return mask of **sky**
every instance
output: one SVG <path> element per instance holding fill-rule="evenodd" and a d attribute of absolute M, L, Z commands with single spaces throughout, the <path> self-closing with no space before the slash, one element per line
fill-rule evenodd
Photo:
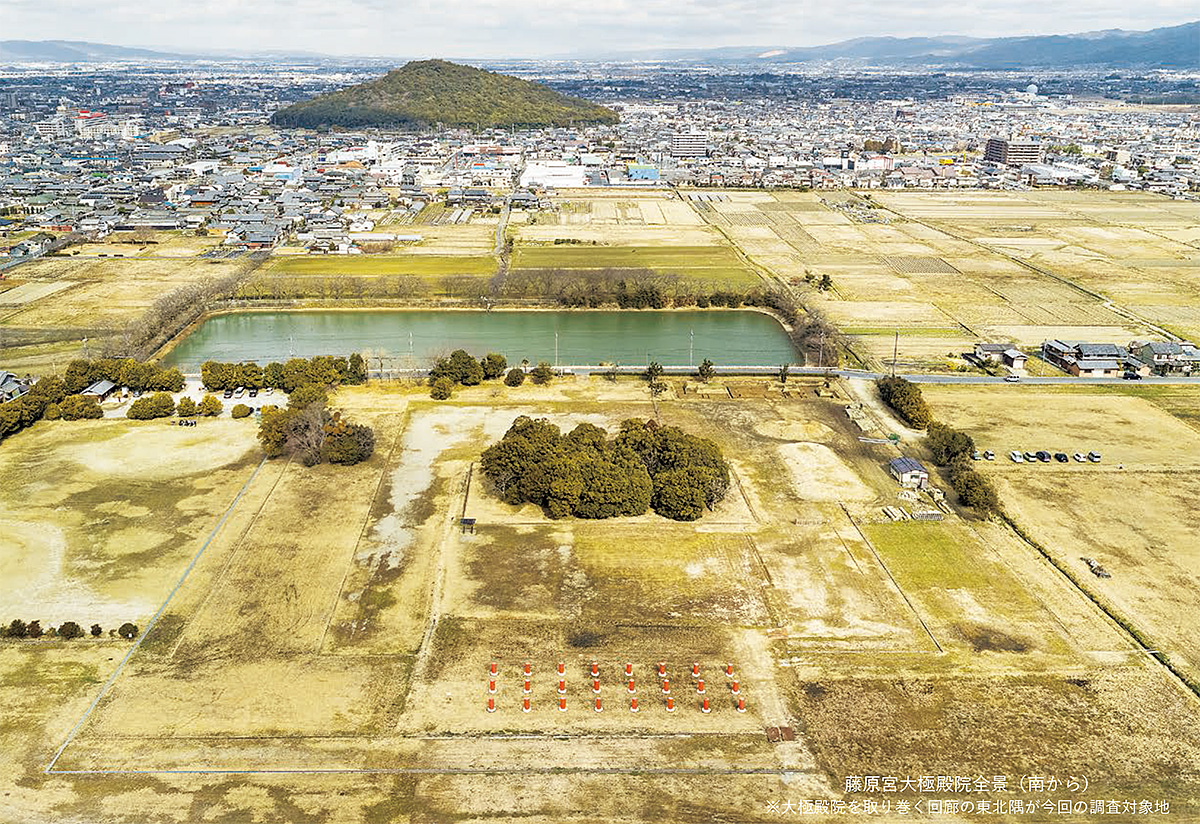
<path fill-rule="evenodd" d="M 908 2 L 869 0 L 601 0 L 157 0 L 153 2 L 125 0 L 0 0 L 0 39 L 66 39 L 192 52 L 211 50 L 290 50 L 329 54 L 410 57 L 540 57 L 672 47 L 817 45 L 860 36 L 923 36 L 953 34 L 985 37 L 1076 32 L 1112 28 L 1145 29 L 1188 22 L 1200 17 L 1195 0 L 1057 0 L 1004 0 L 975 4 L 943 0 Z"/>

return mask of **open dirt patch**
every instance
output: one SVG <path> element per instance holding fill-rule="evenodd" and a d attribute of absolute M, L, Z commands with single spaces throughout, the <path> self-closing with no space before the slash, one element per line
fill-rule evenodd
<path fill-rule="evenodd" d="M 808 442 L 799 442 L 779 446 L 778 451 L 789 471 L 795 493 L 804 500 L 818 502 L 857 501 L 868 501 L 877 497 L 833 450 L 823 444 Z"/>
<path fill-rule="evenodd" d="M 92 472 L 109 477 L 137 477 L 145 479 L 175 478 L 183 475 L 214 470 L 240 460 L 255 444 L 253 426 L 244 422 L 226 421 L 206 421 L 195 427 L 166 426 L 160 422 L 129 424 L 129 430 L 110 438 L 79 442 L 61 450 L 61 456 L 85 467 Z"/>

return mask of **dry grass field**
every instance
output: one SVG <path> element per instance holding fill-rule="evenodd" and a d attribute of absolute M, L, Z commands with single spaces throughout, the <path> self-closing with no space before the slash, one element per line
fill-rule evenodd
<path fill-rule="evenodd" d="M 669 394 L 657 402 L 662 420 L 720 442 L 736 479 L 725 501 L 695 524 L 670 522 L 652 514 L 603 522 L 547 519 L 537 508 L 498 501 L 477 469 L 479 455 L 519 414 L 546 416 L 564 428 L 656 414 L 640 383 L 593 378 L 518 389 L 472 388 L 436 405 L 419 389 L 375 385 L 338 392 L 337 404 L 376 427 L 378 450 L 368 462 L 347 468 L 259 461 L 251 421 L 209 421 L 190 429 L 114 420 L 39 425 L 4 442 L 0 468 L 19 481 L 0 492 L 5 521 L 54 524 L 57 550 L 35 529 L 0 547 L 0 601 L 30 618 L 147 622 L 165 601 L 159 620 L 108 684 L 131 643 L 117 639 L 0 643 L 0 699 L 17 711 L 0 717 L 0 820 L 381 822 L 779 820 L 771 805 L 817 798 L 862 800 L 844 789 L 844 776 L 1088 774 L 1096 797 L 1169 799 L 1180 815 L 1200 815 L 1198 702 L 1011 529 L 950 511 L 941 523 L 889 522 L 883 505 L 910 507 L 883 468 L 897 447 L 860 442 L 838 398 L 817 398 L 803 381 L 763 399 Z M 1162 439 L 1128 450 L 1129 472 L 1159 473 L 1157 453 L 1194 430 L 1170 412 L 1188 401 L 1113 394 L 1114 415 L 1155 421 Z M 980 402 L 939 390 L 930 399 L 946 418 L 966 417 Z M 1132 608 L 1143 606 L 1119 556 L 1105 557 Z M 657 662 L 665 661 L 676 709 L 667 713 Z M 702 713 L 692 663 L 701 665 L 711 712 Z M 725 663 L 731 663 L 748 711 L 737 713 Z M 490 663 L 497 662 L 496 713 L 486 712 Z M 599 665 L 603 713 L 593 710 L 592 661 Z M 521 712 L 525 662 L 532 664 L 530 713 Z M 564 663 L 567 711 L 558 712 L 558 662 Z M 1085 404 L 1065 394 L 1064 420 L 1080 417 Z M 51 775 L 42 772 L 60 744 L 69 740 Z M 1007 498 L 1017 479 L 995 467 Z M 36 562 L 49 551 L 62 561 L 56 571 Z M 474 532 L 459 527 L 463 515 L 479 519 Z M 632 663 L 633 694 L 623 672 Z"/>
<path fill-rule="evenodd" d="M 9 278 L 22 284 L 0 295 L 0 329 L 37 330 L 50 334 L 64 330 L 94 330 L 99 333 L 120 328 L 141 315 L 158 297 L 182 284 L 208 278 L 220 278 L 237 272 L 249 264 L 244 260 L 155 257 L 91 258 L 65 256 L 44 258 L 23 264 L 9 273 Z"/>
<path fill-rule="evenodd" d="M 1015 521 L 1085 582 L 1092 592 L 1143 632 L 1151 645 L 1167 654 L 1195 683 L 1200 683 L 1200 651 L 1195 634 L 1195 616 L 1200 609 L 1200 520 L 1191 504 L 1200 488 L 1200 437 L 1195 410 L 1200 406 L 1200 391 L 1186 387 L 1108 388 L 1063 388 L 999 393 L 978 387 L 940 387 L 925 392 L 939 417 L 970 432 L 981 448 L 995 448 L 1001 459 L 985 468 L 997 481 L 1001 495 Z M 1015 464 L 1003 459 L 1010 449 L 1102 453 L 1101 464 Z M 1093 576 L 1082 558 L 1094 558 L 1113 575 L 1108 579 Z"/>

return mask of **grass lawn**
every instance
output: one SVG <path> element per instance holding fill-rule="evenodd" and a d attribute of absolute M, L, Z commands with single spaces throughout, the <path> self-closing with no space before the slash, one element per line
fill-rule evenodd
<path fill-rule="evenodd" d="M 744 265 L 733 250 L 717 246 L 654 247 L 624 246 L 584 246 L 560 245 L 556 246 L 523 246 L 517 248 L 514 258 L 515 268 L 556 268 L 577 269 L 600 268 L 644 268 L 666 273 L 676 273 L 691 279 L 727 281 L 743 284 L 753 284 L 759 282 L 758 276 Z"/>
<path fill-rule="evenodd" d="M 465 275 L 490 276 L 496 272 L 496 260 L 489 256 L 435 255 L 356 255 L 352 256 L 301 256 L 278 258 L 268 264 L 267 273 L 275 275 L 343 275 L 362 276 L 403 274 L 424 277 L 435 277 L 453 275 Z"/>

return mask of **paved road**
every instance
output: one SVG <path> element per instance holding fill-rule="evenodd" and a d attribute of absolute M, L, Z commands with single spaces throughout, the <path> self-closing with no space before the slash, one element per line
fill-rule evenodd
<path fill-rule="evenodd" d="M 1008 383 L 1001 377 L 966 374 L 901 374 L 900 377 L 919 384 L 1005 385 L 1015 388 L 1025 385 L 1062 385 L 1067 386 L 1090 385 L 1200 385 L 1200 377 L 1148 377 L 1135 381 L 1113 378 L 1073 377 L 1069 376 L 1023 377 L 1020 382 Z M 874 380 L 883 377 L 885 373 L 862 370 L 791 366 L 789 377 L 829 376 L 855 380 Z M 612 371 L 622 375 L 641 375 L 645 370 L 645 365 L 628 365 L 615 367 L 598 365 L 562 365 L 560 371 L 579 375 L 600 374 Z M 762 366 L 716 366 L 716 376 L 753 376 L 778 377 L 779 365 Z M 384 371 L 387 377 L 426 376 L 428 369 L 389 369 Z M 695 375 L 696 368 L 691 366 L 663 366 L 664 375 Z M 200 388 L 189 386 L 196 399 L 202 396 Z M 199 379 L 199 373 L 187 373 L 188 379 Z M 261 394 L 257 401 L 264 402 Z M 250 404 L 254 401 L 240 401 Z"/>
<path fill-rule="evenodd" d="M 1003 377 L 972 374 L 900 374 L 899 376 L 916 383 L 941 384 L 1004 384 L 1016 387 L 1032 384 L 1041 385 L 1079 385 L 1200 384 L 1200 377 L 1149 377 L 1136 381 L 1129 381 L 1119 378 L 1078 378 L 1069 376 L 1023 377 L 1020 382 L 1008 384 Z M 830 369 L 791 366 L 788 375 L 793 377 L 812 376 L 834 376 L 850 379 L 873 380 L 883 377 L 885 373 L 850 369 Z M 779 365 L 765 366 L 720 366 L 716 368 L 717 375 L 766 376 L 778 376 Z M 577 374 L 603 373 L 611 370 L 606 366 L 583 365 L 562 367 Z M 695 374 L 695 368 L 687 366 L 664 366 L 664 373 L 674 375 Z M 619 374 L 642 374 L 645 366 L 623 366 L 616 369 Z"/>

